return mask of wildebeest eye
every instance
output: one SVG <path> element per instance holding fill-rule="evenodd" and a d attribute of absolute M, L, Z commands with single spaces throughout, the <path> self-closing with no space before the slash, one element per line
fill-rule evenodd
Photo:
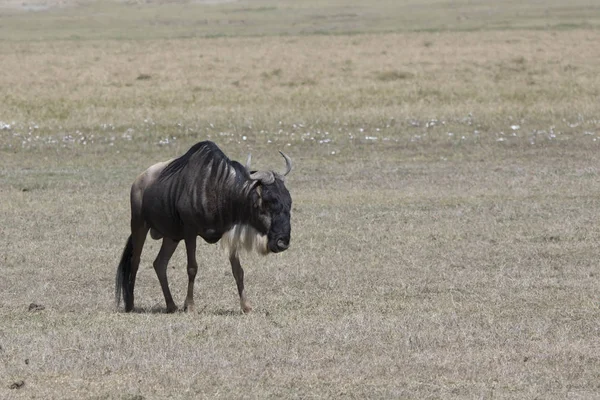
<path fill-rule="evenodd" d="M 283 212 L 284 208 L 280 202 L 272 201 L 265 201 L 265 209 L 266 209 L 272 214 L 279 214 Z"/>

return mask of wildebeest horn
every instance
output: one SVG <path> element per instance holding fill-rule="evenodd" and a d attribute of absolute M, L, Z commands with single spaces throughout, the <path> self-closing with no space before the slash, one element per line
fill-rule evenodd
<path fill-rule="evenodd" d="M 247 170 L 250 170 L 251 158 L 252 158 L 251 153 L 249 153 L 247 158 L 246 165 L 247 166 L 245 166 Z"/>
<path fill-rule="evenodd" d="M 284 157 L 286 164 L 286 170 L 283 174 L 283 176 L 286 176 L 292 169 L 292 162 L 290 158 L 287 155 L 280 151 L 280 154 Z"/>
<path fill-rule="evenodd" d="M 262 182 L 264 184 L 270 184 L 274 182 L 275 178 L 273 173 L 269 171 L 257 171 L 251 174 L 250 173 L 250 178 L 254 180 L 258 180 Z"/>

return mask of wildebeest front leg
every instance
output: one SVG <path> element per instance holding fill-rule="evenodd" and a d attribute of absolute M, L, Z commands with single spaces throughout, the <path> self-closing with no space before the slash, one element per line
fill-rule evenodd
<path fill-rule="evenodd" d="M 166 302 L 167 312 L 170 313 L 177 311 L 177 307 L 174 302 L 168 285 L 167 274 L 167 265 L 178 245 L 178 242 L 165 237 L 163 240 L 161 248 L 157 257 L 155 260 L 153 265 L 161 286 Z"/>
<path fill-rule="evenodd" d="M 237 255 L 233 254 L 230 257 L 230 262 L 232 267 L 232 271 L 237 285 L 238 291 L 240 298 L 240 302 L 241 308 L 244 313 L 248 313 L 252 311 L 252 308 L 246 298 L 244 287 L 244 272 Z"/>
<path fill-rule="evenodd" d="M 185 240 L 187 257 L 188 286 L 186 299 L 184 305 L 184 309 L 188 312 L 195 312 L 195 306 L 193 296 L 195 278 L 196 276 L 198 267 L 195 254 L 196 250 L 196 234 L 192 235 L 186 236 Z"/>

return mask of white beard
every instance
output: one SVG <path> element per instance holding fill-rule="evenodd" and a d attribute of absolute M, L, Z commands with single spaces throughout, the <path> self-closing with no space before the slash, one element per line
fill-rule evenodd
<path fill-rule="evenodd" d="M 228 231 L 223 234 L 220 241 L 221 247 L 231 255 L 238 255 L 241 250 L 248 252 L 256 251 L 259 254 L 266 255 L 270 252 L 267 245 L 268 241 L 267 235 L 263 235 L 251 226 L 247 225 L 236 224 Z"/>

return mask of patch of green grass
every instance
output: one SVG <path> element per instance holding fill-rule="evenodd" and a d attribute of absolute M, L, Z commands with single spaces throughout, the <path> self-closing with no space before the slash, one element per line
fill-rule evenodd
<path fill-rule="evenodd" d="M 357 0 L 339 2 L 305 1 L 300 4 L 293 0 L 277 1 L 267 0 L 254 7 L 241 7 L 229 2 L 218 3 L 154 1 L 143 5 L 116 1 L 91 1 L 83 5 L 71 0 L 62 3 L 64 7 L 56 8 L 57 2 L 53 0 L 47 2 L 48 9 L 37 12 L 26 11 L 22 2 L 9 0 L 0 10 L 0 37 L 4 40 L 61 40 L 135 39 L 139 40 L 200 37 L 215 38 L 236 36 L 331 35 L 354 35 L 362 33 L 472 31 L 520 29 L 544 29 L 567 30 L 597 28 L 600 22 L 600 8 L 592 6 L 585 0 L 571 1 L 567 6 L 561 2 L 542 3 L 525 2 L 492 7 L 487 0 L 453 2 L 451 7 L 442 0 L 429 0 L 416 6 L 412 4 L 387 0 L 378 0 L 367 5 Z"/>
<path fill-rule="evenodd" d="M 275 11 L 279 8 L 276 6 L 262 6 L 260 7 L 251 7 L 239 8 L 228 11 L 226 12 L 235 13 L 254 13 L 256 12 L 261 13 L 266 12 Z"/>

